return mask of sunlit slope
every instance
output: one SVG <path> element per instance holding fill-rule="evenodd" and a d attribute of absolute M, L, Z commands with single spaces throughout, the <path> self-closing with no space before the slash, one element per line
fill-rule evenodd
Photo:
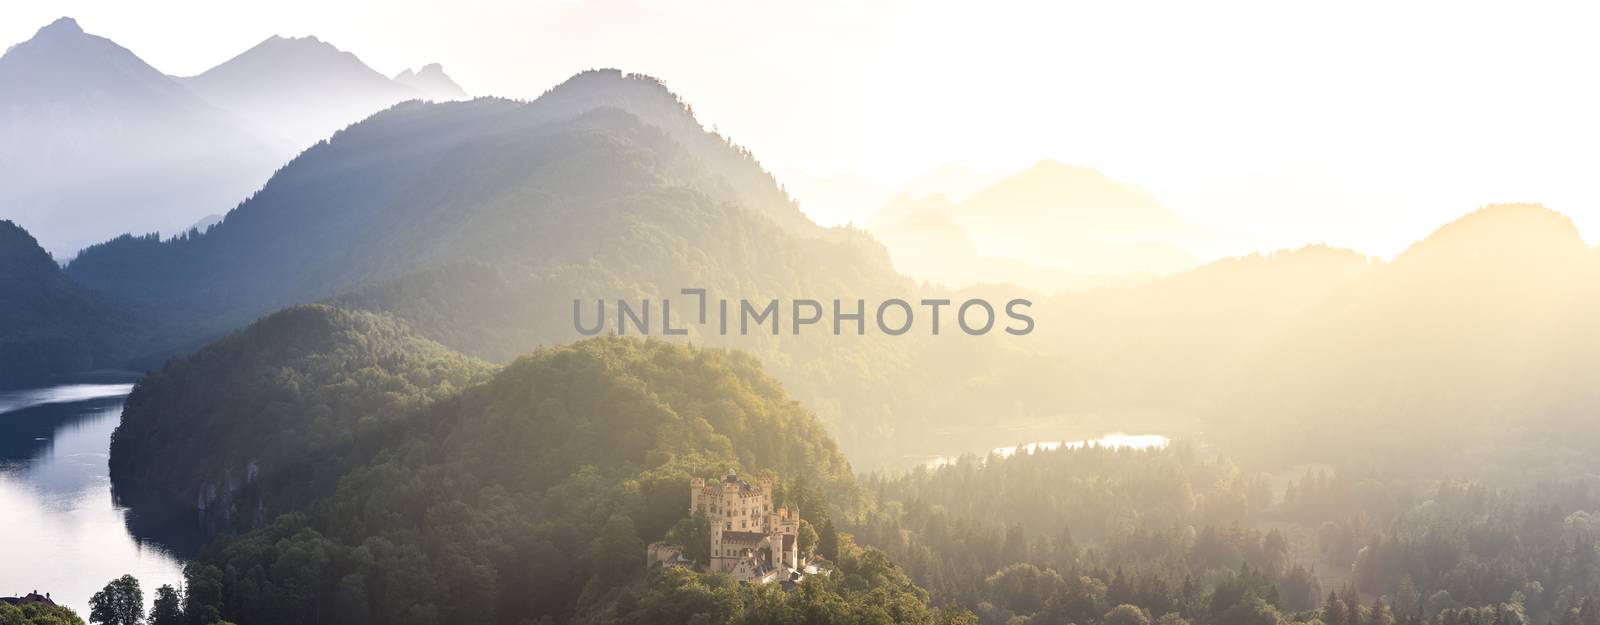
<path fill-rule="evenodd" d="M 1600 313 L 1596 257 L 1566 217 L 1536 205 L 1498 205 L 1479 210 L 1443 227 L 1388 263 L 1322 247 L 1221 261 L 1129 289 L 1106 289 L 1051 298 L 1041 334 L 1060 356 L 1065 412 L 1157 412 L 1168 415 L 1174 429 L 1198 428 L 1234 451 L 1285 461 L 1373 459 L 1411 466 L 1484 452 L 1511 453 L 1531 445 L 1549 445 L 1546 460 L 1565 462 L 1558 449 L 1578 450 L 1595 440 L 1592 418 L 1600 393 L 1590 373 L 1600 362 L 1600 334 L 1592 323 Z"/>
<path fill-rule="evenodd" d="M 1243 372 L 1294 325 L 1314 314 L 1337 289 L 1373 270 L 1377 263 L 1356 253 L 1320 246 L 1222 260 L 1130 288 L 1111 288 L 1058 296 L 1039 306 L 1049 315 L 1041 321 L 1040 340 L 1062 354 L 1062 383 L 1068 387 L 1068 411 L 1155 411 L 1173 414 L 1188 429 L 1210 417 L 1229 397 Z"/>
<path fill-rule="evenodd" d="M 1592 374 L 1600 364 L 1600 281 L 1596 256 L 1566 217 L 1536 205 L 1498 205 L 1481 209 L 1439 229 L 1385 266 L 1338 291 L 1288 333 L 1278 337 L 1251 375 L 1258 384 L 1242 388 L 1238 401 L 1258 419 L 1351 442 L 1363 431 L 1373 436 L 1374 454 L 1395 453 L 1407 439 L 1419 454 L 1549 443 L 1552 461 L 1558 448 L 1591 445 L 1599 434 L 1592 418 L 1600 407 L 1600 386 Z"/>

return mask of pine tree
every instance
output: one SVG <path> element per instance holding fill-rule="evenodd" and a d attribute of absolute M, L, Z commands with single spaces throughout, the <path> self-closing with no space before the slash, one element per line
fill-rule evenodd
<path fill-rule="evenodd" d="M 831 561 L 836 561 L 838 557 L 839 543 L 838 533 L 830 518 L 824 517 L 818 532 L 818 552 L 825 558 Z"/>

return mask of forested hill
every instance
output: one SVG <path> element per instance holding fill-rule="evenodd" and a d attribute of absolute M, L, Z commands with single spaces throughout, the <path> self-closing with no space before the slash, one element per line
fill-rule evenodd
<path fill-rule="evenodd" d="M 487 378 L 493 368 L 414 335 L 393 318 L 314 305 L 290 308 L 274 314 L 187 357 L 175 360 L 140 381 L 130 396 L 110 446 L 109 471 L 119 496 L 146 517 L 171 514 L 181 518 L 198 518 L 207 532 L 236 531 L 258 526 L 327 494 L 343 473 L 388 443 L 402 417 L 429 402 Z"/>
<path fill-rule="evenodd" d="M 837 622 L 933 623 L 935 616 L 922 592 L 881 555 L 835 541 L 839 573 L 808 581 L 802 592 L 728 584 L 725 578 L 678 572 L 647 576 L 643 558 L 645 543 L 670 535 L 693 542 L 698 530 L 688 514 L 689 479 L 732 471 L 778 478 L 780 502 L 799 507 L 808 526 L 830 515 L 860 513 L 865 499 L 837 448 L 817 419 L 786 397 L 750 355 L 635 339 L 603 338 L 538 351 L 511 364 L 491 380 L 424 408 L 404 421 L 405 432 L 363 466 L 343 477 L 334 493 L 304 512 L 211 546 L 187 570 L 191 618 L 222 618 L 261 625 L 316 622 L 369 623 L 687 622 L 697 612 L 724 622 L 788 622 L 781 614 L 811 614 Z M 802 550 L 817 548 L 810 530 L 802 530 Z"/>
<path fill-rule="evenodd" d="M 4 303 L 0 307 L 0 386 L 97 368 L 119 366 L 143 334 L 133 316 L 72 281 L 28 232 L 11 221 L 0 220 L 0 290 Z"/>

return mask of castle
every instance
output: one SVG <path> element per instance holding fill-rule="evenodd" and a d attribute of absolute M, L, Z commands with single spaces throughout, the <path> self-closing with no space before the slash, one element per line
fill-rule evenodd
<path fill-rule="evenodd" d="M 710 571 L 725 572 L 742 581 L 787 581 L 799 568 L 798 528 L 800 520 L 798 510 L 773 507 L 773 479 L 763 476 L 755 486 L 739 479 L 735 473 L 731 472 L 720 481 L 711 483 L 701 478 L 692 478 L 690 513 L 702 513 L 710 520 Z"/>

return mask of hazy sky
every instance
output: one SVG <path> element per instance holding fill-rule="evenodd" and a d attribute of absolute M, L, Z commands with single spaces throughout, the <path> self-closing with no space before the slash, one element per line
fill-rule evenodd
<path fill-rule="evenodd" d="M 472 93 L 532 97 L 582 68 L 611 66 L 658 76 L 692 103 L 706 123 L 718 126 L 778 172 L 856 173 L 886 188 L 947 162 L 982 170 L 1022 168 L 1043 157 L 1099 168 L 1116 178 L 1146 186 L 1179 214 L 1253 237 L 1264 246 L 1323 240 L 1386 256 L 1452 218 L 1490 201 L 1541 201 L 1572 216 L 1600 241 L 1600 86 L 1600 15 L 1586 3 L 1218 2 L 767 2 L 762 0 L 645 2 L 623 0 L 388 2 L 278 0 L 268 3 L 97 0 L 37 2 L 0 2 L 0 42 L 17 42 L 61 14 L 75 16 L 87 31 L 113 38 L 168 74 L 195 74 L 274 34 L 320 36 L 386 73 L 437 61 Z"/>

